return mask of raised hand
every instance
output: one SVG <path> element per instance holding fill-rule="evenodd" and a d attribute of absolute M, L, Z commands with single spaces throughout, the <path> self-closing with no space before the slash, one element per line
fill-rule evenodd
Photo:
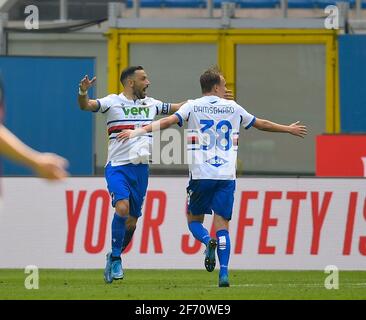
<path fill-rule="evenodd" d="M 307 127 L 304 125 L 300 125 L 300 121 L 296 121 L 298 122 L 293 123 L 290 125 L 289 126 L 291 131 L 290 132 L 291 134 L 299 137 L 304 138 L 305 135 L 307 135 Z"/>
<path fill-rule="evenodd" d="M 96 79 L 96 77 L 94 77 L 90 80 L 88 76 L 89 75 L 85 75 L 85 76 L 81 81 L 79 84 L 80 90 L 82 91 L 86 91 L 95 83 Z"/>

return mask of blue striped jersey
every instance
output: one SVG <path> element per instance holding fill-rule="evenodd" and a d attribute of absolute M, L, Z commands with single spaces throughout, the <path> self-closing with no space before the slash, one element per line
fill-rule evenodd
<path fill-rule="evenodd" d="M 149 97 L 142 99 L 138 99 L 134 101 L 126 98 L 122 92 L 120 95 L 112 94 L 97 100 L 99 107 L 97 111 L 100 112 L 106 116 L 106 121 L 109 141 L 108 148 L 108 156 L 107 163 L 111 162 L 111 166 L 124 165 L 130 163 L 147 163 L 150 157 L 152 148 L 152 137 L 151 133 L 145 135 L 130 139 L 124 142 L 118 142 L 116 139 L 117 134 L 123 130 L 128 129 L 133 129 L 145 126 L 151 123 L 157 115 L 162 114 L 164 115 L 169 114 L 171 105 Z"/>

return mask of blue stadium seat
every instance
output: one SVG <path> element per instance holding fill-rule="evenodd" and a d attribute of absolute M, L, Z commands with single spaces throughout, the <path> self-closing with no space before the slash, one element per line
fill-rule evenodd
<path fill-rule="evenodd" d="M 214 8 L 221 8 L 222 2 L 232 2 L 236 3 L 236 2 L 235 0 L 229 1 L 231 0 L 214 0 Z"/>
<path fill-rule="evenodd" d="M 329 5 L 337 5 L 335 4 L 340 1 L 335 0 L 316 0 L 315 3 L 316 1 L 317 8 L 324 8 Z M 341 0 L 344 2 L 348 2 L 350 7 L 351 8 L 355 7 L 355 0 Z"/>
<path fill-rule="evenodd" d="M 280 7 L 280 0 L 236 0 L 237 7 L 244 8 L 273 8 Z"/>
<path fill-rule="evenodd" d="M 317 8 L 317 0 L 288 0 L 288 8 L 302 8 L 306 9 L 307 8 Z"/>
<path fill-rule="evenodd" d="M 280 3 L 280 0 L 214 0 L 214 7 L 217 8 L 221 8 L 222 2 L 233 2 L 235 3 L 237 8 L 274 8 L 279 7 Z"/>
<path fill-rule="evenodd" d="M 170 8 L 202 8 L 206 7 L 206 1 L 204 0 L 164 0 L 164 6 Z"/>
<path fill-rule="evenodd" d="M 141 8 L 157 8 L 164 7 L 164 0 L 140 0 L 140 4 Z M 133 2 L 132 0 L 128 0 L 127 3 L 127 7 L 130 8 L 133 6 Z"/>

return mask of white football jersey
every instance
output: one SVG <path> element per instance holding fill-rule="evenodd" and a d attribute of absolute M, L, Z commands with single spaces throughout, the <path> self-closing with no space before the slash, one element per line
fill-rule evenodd
<path fill-rule="evenodd" d="M 187 156 L 189 165 L 190 175 L 192 179 L 201 179 L 234 180 L 236 177 L 236 165 L 240 125 L 246 129 L 250 128 L 254 123 L 256 118 L 235 102 L 231 100 L 222 99 L 216 96 L 204 96 L 198 99 L 190 100 L 185 104 L 175 113 L 178 117 L 182 126 L 183 119 L 188 121 L 187 140 Z"/>
<path fill-rule="evenodd" d="M 112 94 L 97 100 L 99 106 L 98 111 L 106 115 L 109 142 L 108 149 L 108 158 L 107 163 L 110 162 L 112 166 L 123 165 L 130 163 L 148 163 L 151 154 L 152 142 L 152 134 L 150 133 L 122 142 L 116 140 L 117 134 L 123 130 L 128 129 L 135 129 L 150 124 L 158 114 L 169 114 L 171 106 L 169 103 L 164 103 L 158 100 L 148 97 L 134 101 L 127 99 L 122 92 L 120 95 Z"/>

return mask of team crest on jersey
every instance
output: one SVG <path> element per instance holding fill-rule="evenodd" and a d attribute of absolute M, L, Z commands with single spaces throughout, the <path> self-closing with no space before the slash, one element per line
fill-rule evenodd
<path fill-rule="evenodd" d="M 228 161 L 224 159 L 219 157 L 216 154 L 216 156 L 210 159 L 206 160 L 206 162 L 215 167 L 221 167 L 219 166 L 223 165 L 228 162 Z"/>

